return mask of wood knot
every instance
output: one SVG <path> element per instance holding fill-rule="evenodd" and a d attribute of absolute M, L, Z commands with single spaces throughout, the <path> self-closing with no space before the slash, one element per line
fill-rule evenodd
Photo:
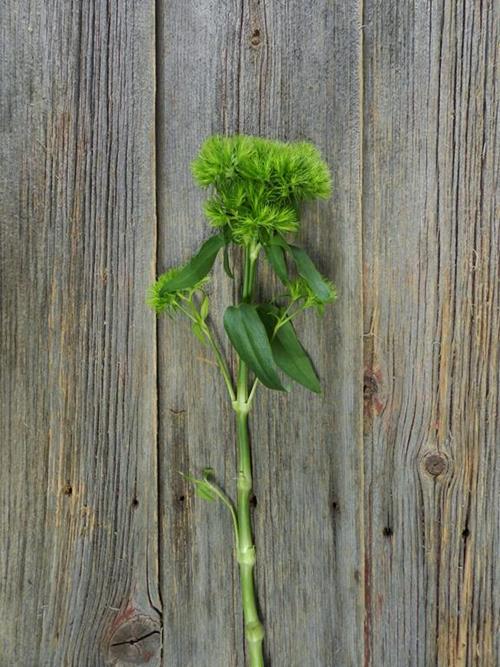
<path fill-rule="evenodd" d="M 380 387 L 382 380 L 382 375 L 380 369 L 376 369 L 366 368 L 364 374 L 363 385 L 364 416 L 368 423 L 374 415 L 379 416 L 383 411 L 385 406 L 379 395 L 380 391 Z"/>
<path fill-rule="evenodd" d="M 260 30 L 256 29 L 255 29 L 252 34 L 250 41 L 251 45 L 254 47 L 259 47 L 261 43 Z"/>
<path fill-rule="evenodd" d="M 149 616 L 143 615 L 136 615 L 121 623 L 113 634 L 110 641 L 108 650 L 110 658 L 116 663 L 118 662 L 127 664 L 142 665 L 148 664 L 159 652 L 161 640 L 160 633 L 160 626 L 158 621 Z"/>
<path fill-rule="evenodd" d="M 372 398 L 378 391 L 378 384 L 376 378 L 368 371 L 366 371 L 364 377 L 364 386 L 363 388 L 364 398 L 368 400 Z"/>
<path fill-rule="evenodd" d="M 444 474 L 448 469 L 448 461 L 447 457 L 443 454 L 439 452 L 429 452 L 424 458 L 424 467 L 426 472 L 433 477 L 437 477 Z"/>

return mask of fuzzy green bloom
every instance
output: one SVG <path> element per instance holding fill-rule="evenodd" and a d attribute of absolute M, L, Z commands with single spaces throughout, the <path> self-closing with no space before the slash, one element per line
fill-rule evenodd
<path fill-rule="evenodd" d="M 226 137 L 215 135 L 205 141 L 196 160 L 191 164 L 194 177 L 200 186 L 213 188 L 212 196 L 205 202 L 204 211 L 211 224 L 216 227 L 228 227 L 235 243 L 244 244 L 256 241 L 265 243 L 275 233 L 297 232 L 299 226 L 298 205 L 301 201 L 329 197 L 331 190 L 331 184 L 329 170 L 316 147 L 306 142 L 288 143 L 241 135 Z"/>
<path fill-rule="evenodd" d="M 337 297 L 336 287 L 332 282 L 325 278 L 323 278 L 323 282 L 329 287 L 329 294 L 327 298 L 321 300 L 313 291 L 308 282 L 301 277 L 291 281 L 288 287 L 288 292 L 291 300 L 294 301 L 303 300 L 303 308 L 315 308 L 321 314 L 323 314 L 324 308 L 325 305 L 336 301 Z"/>
<path fill-rule="evenodd" d="M 172 288 L 171 286 L 184 268 L 183 266 L 172 268 L 161 275 L 149 288 L 146 301 L 149 306 L 159 314 L 164 313 L 172 316 L 180 309 L 182 298 L 190 299 L 195 291 L 199 289 L 206 283 L 208 279 L 204 278 L 192 286 L 179 289 Z"/>

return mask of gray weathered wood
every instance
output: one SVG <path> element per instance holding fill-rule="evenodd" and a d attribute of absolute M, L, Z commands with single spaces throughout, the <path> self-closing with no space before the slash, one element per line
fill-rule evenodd
<path fill-rule="evenodd" d="M 492 2 L 389 3 L 372 0 L 365 3 L 365 110 L 363 236 L 365 285 L 366 497 L 366 664 L 393 666 L 465 665 L 487 667 L 499 665 L 493 642 L 498 634 L 498 589 L 495 597 L 492 586 L 500 558 L 498 527 L 499 506 L 495 430 L 498 426 L 498 342 L 499 338 L 498 263 L 499 233 L 492 200 L 498 177 L 498 99 L 494 99 L 498 15 Z"/>
<path fill-rule="evenodd" d="M 159 20 L 158 133 L 159 271 L 186 258 L 209 231 L 201 213 L 203 194 L 196 189 L 188 169 L 204 137 L 214 132 L 259 134 L 290 140 L 307 138 L 319 144 L 334 172 L 335 193 L 331 203 L 306 208 L 303 240 L 323 269 L 336 280 L 342 298 L 332 314 L 319 323 L 311 315 L 306 338 L 326 384 L 324 398 L 314 398 L 296 388 L 288 398 L 262 391 L 252 423 L 255 458 L 257 573 L 259 596 L 267 631 L 266 648 L 270 664 L 299 666 L 360 665 L 363 652 L 363 608 L 361 409 L 362 358 L 361 267 L 361 142 L 361 12 L 359 3 L 321 2 L 313 9 L 301 2 L 186 3 L 175 1 L 161 6 Z M 234 493 L 235 479 L 233 418 L 217 373 L 183 322 L 162 321 L 159 326 L 160 434 L 161 505 L 163 538 L 162 587 L 165 616 L 164 666 L 243 665 L 238 586 L 232 553 L 231 528 L 225 508 L 209 506 L 196 499 L 176 471 L 213 466 L 227 489 Z M 213 287 L 217 321 L 234 295 L 221 269 L 216 270 Z"/>
<path fill-rule="evenodd" d="M 159 664 L 159 607 L 157 565 L 156 479 L 155 322 L 143 303 L 145 290 L 154 273 L 155 242 L 154 149 L 154 2 L 31 2 L 17 0 L 3 3 L 1 26 L 1 242 L 1 357 L 2 361 L 0 478 L 1 500 L 0 539 L 0 664 L 23 667 L 128 664 L 121 659 L 134 652 L 150 655 L 149 665 Z M 109 647 L 123 641 L 139 640 L 146 632 L 155 633 L 142 643 Z"/>
<path fill-rule="evenodd" d="M 204 195 L 193 183 L 188 166 L 207 134 L 241 132 L 316 142 L 335 175 L 332 201 L 304 208 L 303 243 L 338 287 L 339 301 L 322 322 L 311 316 L 300 327 L 326 386 L 322 399 L 295 387 L 288 397 L 261 390 L 252 419 L 258 592 L 266 628 L 267 664 L 273 667 L 494 666 L 499 662 L 500 475 L 495 438 L 498 429 L 499 233 L 493 198 L 498 181 L 497 8 L 494 2 L 299 1 L 171 2 L 35 2 L 6 0 L 0 24 L 0 201 L 1 357 L 0 410 L 0 667 L 67 667 L 143 664 L 171 667 L 244 667 L 242 624 L 230 522 L 224 507 L 199 502 L 178 473 L 213 465 L 223 486 L 235 492 L 234 418 L 214 364 L 182 322 L 156 321 L 144 304 L 144 292 L 155 272 L 186 259 L 209 232 L 200 210 Z M 228 349 L 219 319 L 236 291 L 219 266 L 214 275 L 212 304 L 221 343 Z M 264 269 L 258 278 L 264 294 L 273 290 L 273 277 Z M 364 366 L 364 439 L 361 431 Z M 160 639 L 163 601 L 163 650 Z"/>

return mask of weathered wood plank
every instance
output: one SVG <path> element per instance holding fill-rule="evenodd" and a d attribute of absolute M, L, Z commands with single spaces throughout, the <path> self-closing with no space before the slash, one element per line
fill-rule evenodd
<path fill-rule="evenodd" d="M 303 239 L 323 269 L 337 281 L 341 298 L 333 313 L 318 323 L 311 316 L 306 337 L 327 387 L 323 399 L 311 398 L 297 388 L 287 399 L 262 391 L 252 423 L 255 454 L 257 573 L 259 594 L 267 629 L 266 648 L 270 664 L 359 666 L 363 653 L 363 608 L 361 405 L 362 356 L 360 206 L 361 14 L 359 3 L 321 2 L 313 10 L 305 3 L 244 2 L 240 4 L 201 2 L 194 4 L 172 2 L 159 8 L 158 133 L 159 138 L 159 271 L 186 258 L 208 231 L 201 214 L 202 195 L 195 187 L 188 168 L 203 139 L 212 132 L 243 132 L 292 140 L 306 138 L 320 145 L 334 172 L 335 193 L 332 202 L 307 209 Z M 199 362 L 203 355 L 184 323 L 161 322 L 159 327 L 160 445 L 162 528 L 162 592 L 165 609 L 164 666 L 243 665 L 239 593 L 232 555 L 230 524 L 223 508 L 208 507 L 195 499 L 176 471 L 213 465 L 227 489 L 234 491 L 234 435 L 223 387 L 212 365 Z M 219 268 L 213 281 L 217 318 L 231 298 L 231 286 Z M 262 283 L 269 285 L 269 276 L 262 274 Z"/>
<path fill-rule="evenodd" d="M 0 481 L 2 511 L 0 521 L 0 608 L 0 661 L 1 665 L 43 666 L 125 664 L 120 657 L 142 652 L 151 666 L 159 662 L 156 490 L 155 322 L 143 303 L 145 290 L 154 273 L 155 239 L 154 154 L 154 2 L 31 2 L 17 0 L 3 3 L 1 29 L 2 58 L 1 141 L 2 184 L 1 261 L 1 355 L 2 359 Z M 154 632 L 145 643 L 110 645 L 137 638 L 147 631 Z"/>
<path fill-rule="evenodd" d="M 366 425 L 367 637 L 365 664 L 395 666 L 463 665 L 493 667 L 500 658 L 493 645 L 498 628 L 498 595 L 492 591 L 499 561 L 498 510 L 498 472 L 494 434 L 498 424 L 498 257 L 499 237 L 492 196 L 498 180 L 498 108 L 494 97 L 497 37 L 494 2 L 389 3 L 370 0 L 365 3 L 365 117 L 363 249 L 365 277 Z"/>
<path fill-rule="evenodd" d="M 231 594 L 238 581 L 233 566 L 231 526 L 225 508 L 198 503 L 178 472 L 194 472 L 209 464 L 217 470 L 218 478 L 230 489 L 234 475 L 232 410 L 227 404 L 224 386 L 206 351 L 196 342 L 187 323 L 160 319 L 158 328 L 160 521 L 161 537 L 161 582 L 164 607 L 164 634 L 163 665 L 170 667 L 191 667 L 213 663 L 233 667 L 243 665 L 241 628 L 234 623 L 239 599 Z M 222 59 L 221 41 L 233 16 L 226 3 L 187 3 L 176 1 L 158 5 L 157 61 L 158 213 L 158 271 L 186 260 L 209 232 L 201 212 L 202 193 L 194 186 L 189 167 L 204 137 L 220 129 L 218 119 L 222 102 L 219 78 Z M 212 311 L 221 314 L 222 304 L 231 298 L 231 289 L 219 267 L 215 280 L 217 288 L 211 301 Z"/>
<path fill-rule="evenodd" d="M 335 195 L 330 203 L 307 209 L 303 241 L 339 286 L 340 302 L 323 321 L 301 327 L 327 387 L 321 400 L 296 388 L 288 398 L 261 391 L 253 421 L 259 592 L 267 633 L 268 664 L 314 667 L 361 665 L 496 665 L 498 661 L 499 476 L 494 437 L 498 422 L 498 230 L 492 194 L 498 179 L 498 135 L 495 78 L 498 13 L 493 2 L 391 3 L 359 2 L 300 2 L 184 3 L 156 3 L 158 33 L 159 269 L 186 258 L 208 232 L 188 167 L 204 137 L 213 132 L 247 132 L 286 139 L 309 138 L 320 146 L 334 171 Z M 215 369 L 182 323 L 159 322 L 160 462 L 156 461 L 155 324 L 142 299 L 155 270 L 154 108 L 155 10 L 152 2 L 7 2 L 1 26 L 0 158 L 2 162 L 0 248 L 1 306 L 0 539 L 0 665 L 121 665 L 142 654 L 143 664 L 243 666 L 238 582 L 232 556 L 230 523 L 223 508 L 198 503 L 177 473 L 212 464 L 226 488 L 234 490 L 234 435 L 231 412 Z M 160 661 L 157 526 L 157 481 L 161 494 L 161 587 L 165 609 L 165 646 Z M 361 264 L 364 270 L 365 434 L 364 471 L 359 419 L 362 358 Z M 234 290 L 219 267 L 215 277 L 213 305 L 219 319 Z M 274 286 L 265 270 L 259 277 L 265 293 Z"/>

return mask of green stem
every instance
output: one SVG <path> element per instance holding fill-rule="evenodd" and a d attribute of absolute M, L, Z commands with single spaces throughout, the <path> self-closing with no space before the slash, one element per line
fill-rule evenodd
<path fill-rule="evenodd" d="M 200 313 L 191 300 L 181 295 L 181 298 L 192 308 L 192 314 L 184 307 L 179 304 L 179 308 L 192 322 L 200 327 L 213 351 L 216 359 L 217 364 L 220 370 L 227 388 L 229 396 L 231 401 L 235 401 L 236 397 L 234 391 L 230 372 L 227 363 L 216 342 L 208 324 L 201 316 Z"/>
<path fill-rule="evenodd" d="M 230 372 L 225 359 L 222 354 L 206 322 L 203 322 L 202 327 L 206 337 L 214 353 L 218 365 L 225 382 L 231 402 L 234 401 L 236 398 L 234 391 Z"/>
<path fill-rule="evenodd" d="M 237 558 L 239 563 L 242 601 L 249 667 L 264 667 L 262 648 L 264 629 L 258 615 L 253 572 L 256 560 L 256 555 L 252 531 L 250 509 L 250 499 L 252 491 L 252 477 L 251 454 L 248 425 L 249 397 L 248 388 L 248 368 L 240 358 L 237 377 L 237 396 L 234 405 L 237 416 L 238 470 L 237 495 L 238 539 Z M 243 302 L 250 302 L 252 297 L 255 269 L 259 247 L 253 246 L 245 251 L 245 264 L 242 297 Z"/>
<path fill-rule="evenodd" d="M 229 509 L 233 523 L 236 550 L 238 551 L 239 541 L 238 520 L 236 512 L 233 503 L 227 495 L 217 485 L 213 483 L 204 475 L 204 480 L 217 497 L 222 501 L 225 506 Z"/>

